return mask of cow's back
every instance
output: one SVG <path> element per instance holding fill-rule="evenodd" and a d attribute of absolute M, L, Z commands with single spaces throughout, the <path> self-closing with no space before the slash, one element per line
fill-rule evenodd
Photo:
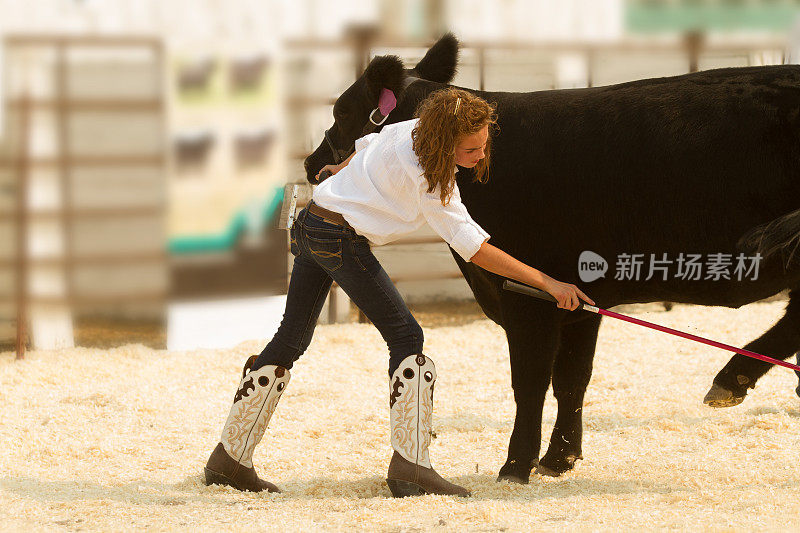
<path fill-rule="evenodd" d="M 800 181 L 797 174 L 800 155 L 800 66 L 783 66 L 723 69 L 595 88 L 524 93 L 478 93 L 498 105 L 499 131 L 494 134 L 490 178 L 487 184 L 472 183 L 467 175 L 458 179 L 463 199 L 475 218 L 493 236 L 493 243 L 524 261 L 556 277 L 577 282 L 577 258 L 582 250 L 594 250 L 613 262 L 618 253 L 666 254 L 675 260 L 679 253 L 735 253 L 737 239 L 750 228 L 800 207 Z M 622 302 L 671 296 L 681 302 L 676 292 L 693 295 L 719 291 L 694 285 L 688 293 L 679 283 L 627 284 L 628 290 L 608 279 L 596 283 Z"/>

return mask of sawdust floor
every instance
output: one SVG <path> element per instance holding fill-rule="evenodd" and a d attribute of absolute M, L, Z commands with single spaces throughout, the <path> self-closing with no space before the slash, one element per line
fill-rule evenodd
<path fill-rule="evenodd" d="M 431 459 L 441 474 L 473 490 L 469 499 L 429 496 L 394 501 L 384 481 L 389 451 L 385 344 L 372 326 L 356 323 L 320 326 L 310 348 L 292 371 L 292 380 L 254 457 L 257 470 L 284 489 L 283 494 L 251 494 L 202 484 L 202 468 L 219 435 L 233 396 L 244 357 L 262 347 L 266 339 L 251 340 L 231 350 L 163 351 L 139 343 L 113 348 L 87 347 L 59 352 L 33 351 L 20 363 L 6 350 L 0 358 L 0 529 L 32 531 L 74 530 L 113 531 L 165 530 L 236 531 L 306 530 L 465 531 L 698 529 L 719 531 L 800 529 L 800 401 L 793 391 L 798 382 L 793 372 L 775 367 L 740 406 L 715 411 L 701 403 L 713 377 L 730 356 L 723 351 L 610 319 L 602 325 L 593 374 L 584 406 L 584 460 L 561 478 L 534 477 L 527 486 L 494 481 L 505 456 L 514 416 L 507 347 L 501 328 L 466 308 L 439 318 L 416 311 L 426 330 L 426 352 L 436 361 L 438 374 Z M 786 302 L 755 303 L 738 310 L 682 306 L 665 313 L 657 307 L 637 311 L 635 316 L 735 345 L 744 345 L 779 319 Z M 543 450 L 556 417 L 556 403 L 548 393 L 543 420 Z"/>

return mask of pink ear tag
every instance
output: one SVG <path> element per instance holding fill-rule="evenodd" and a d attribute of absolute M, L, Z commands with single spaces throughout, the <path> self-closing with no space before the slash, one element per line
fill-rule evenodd
<path fill-rule="evenodd" d="M 393 92 L 387 88 L 383 88 L 381 91 L 378 104 L 378 108 L 380 112 L 384 117 L 388 115 L 396 106 L 397 101 Z"/>

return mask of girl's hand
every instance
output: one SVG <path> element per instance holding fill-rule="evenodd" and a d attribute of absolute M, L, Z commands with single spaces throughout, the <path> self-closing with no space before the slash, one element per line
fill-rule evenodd
<path fill-rule="evenodd" d="M 320 175 L 323 171 L 328 170 L 332 176 L 334 175 L 346 165 L 325 165 L 318 173 L 315 177 L 316 182 L 319 183 L 320 181 Z"/>
<path fill-rule="evenodd" d="M 582 292 L 579 288 L 572 284 L 560 282 L 551 278 L 543 289 L 557 299 L 557 307 L 570 310 L 571 311 L 576 309 L 580 303 L 579 298 L 592 305 L 594 305 L 595 302 Z"/>

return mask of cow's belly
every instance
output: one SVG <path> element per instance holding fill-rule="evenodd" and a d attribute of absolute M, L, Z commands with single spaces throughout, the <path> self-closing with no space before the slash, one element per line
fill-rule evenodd
<path fill-rule="evenodd" d="M 500 290 L 499 279 L 500 278 L 478 267 L 472 263 L 464 261 L 460 256 L 451 249 L 451 251 L 459 267 L 483 312 L 492 320 L 497 324 L 502 325 L 500 301 Z"/>

